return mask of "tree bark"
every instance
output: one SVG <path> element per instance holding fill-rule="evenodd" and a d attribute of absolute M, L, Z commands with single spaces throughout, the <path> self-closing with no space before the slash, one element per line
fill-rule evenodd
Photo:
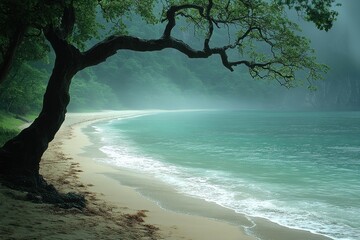
<path fill-rule="evenodd" d="M 234 66 L 243 65 L 248 67 L 253 77 L 265 78 L 260 74 L 260 70 L 266 71 L 268 75 L 278 79 L 284 79 L 284 85 L 292 81 L 294 77 L 292 70 L 290 75 L 284 74 L 285 71 L 278 71 L 279 65 L 286 66 L 290 64 L 294 64 L 293 68 L 308 68 L 293 60 L 297 57 L 286 58 L 283 63 L 275 59 L 264 62 L 256 62 L 247 60 L 229 61 L 227 51 L 241 45 L 241 41 L 253 31 L 258 31 L 262 27 L 252 26 L 239 38 L 236 43 L 220 47 L 211 48 L 209 44 L 212 34 L 213 20 L 210 16 L 213 1 L 209 0 L 206 9 L 200 6 L 188 4 L 172 7 L 167 11 L 167 23 L 163 36 L 158 39 L 142 39 L 130 36 L 118 35 L 111 36 L 95 45 L 83 53 L 63 39 L 71 32 L 74 22 L 74 11 L 72 7 L 64 9 L 64 13 L 61 29 L 43 28 L 47 40 L 51 43 L 56 55 L 55 65 L 47 87 L 43 102 L 43 108 L 40 114 L 30 127 L 24 130 L 17 136 L 6 143 L 0 150 L 0 175 L 14 176 L 16 178 L 23 176 L 36 184 L 42 182 L 39 173 L 39 164 L 43 154 L 59 129 L 65 118 L 66 110 L 69 100 L 69 89 L 72 77 L 80 70 L 103 62 L 119 50 L 129 50 L 142 52 L 153 51 L 158 51 L 169 48 L 177 50 L 190 58 L 207 58 L 213 55 L 218 55 L 221 59 L 224 66 L 232 71 Z M 199 11 L 200 15 L 208 21 L 209 25 L 208 35 L 204 42 L 204 48 L 199 50 L 192 47 L 181 40 L 171 37 L 171 32 L 176 23 L 175 17 L 182 9 L 194 9 Z M 263 41 L 271 45 L 271 41 L 262 35 Z"/>
<path fill-rule="evenodd" d="M 56 133 L 61 126 L 65 118 L 66 110 L 68 104 L 70 100 L 69 91 L 71 80 L 78 70 L 79 51 L 71 45 L 57 37 L 54 31 L 50 31 L 46 34 L 56 53 L 56 58 L 55 63 L 43 100 L 43 107 L 39 115 L 30 126 L 22 131 L 14 138 L 8 141 L 0 150 L 0 174 L 15 181 L 21 180 L 26 185 L 28 184 L 37 186 L 43 181 L 39 174 L 39 165 L 42 155 L 48 147 L 48 143 L 54 139 Z"/>
<path fill-rule="evenodd" d="M 42 184 L 43 180 L 39 174 L 39 165 L 42 156 L 45 151 L 64 121 L 67 107 L 70 100 L 69 91 L 71 80 L 76 73 L 81 70 L 90 66 L 96 65 L 104 61 L 110 56 L 114 55 L 118 50 L 125 49 L 136 51 L 159 51 L 166 48 L 171 48 L 176 49 L 185 54 L 191 58 L 206 58 L 214 54 L 210 51 L 201 51 L 193 49 L 188 45 L 178 40 L 171 38 L 166 39 L 146 40 L 128 36 L 113 36 L 101 42 L 83 53 L 60 37 L 57 30 L 50 29 L 45 32 L 46 39 L 51 43 L 56 55 L 55 63 L 43 100 L 43 108 L 39 115 L 31 125 L 14 138 L 8 141 L 0 150 L 0 175 L 17 182 L 19 178 L 25 183 L 15 183 L 18 184 L 26 184 L 37 185 Z"/>

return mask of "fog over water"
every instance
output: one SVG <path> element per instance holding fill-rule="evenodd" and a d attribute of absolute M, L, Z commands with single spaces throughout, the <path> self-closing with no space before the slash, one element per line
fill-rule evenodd
<path fill-rule="evenodd" d="M 187 108 L 226 108 L 249 109 L 290 109 L 313 110 L 360 110 L 360 47 L 358 43 L 360 36 L 360 30 L 358 26 L 360 22 L 360 16 L 358 12 L 360 8 L 360 1 L 354 0 L 341 1 L 342 6 L 338 7 L 339 16 L 332 29 L 327 32 L 318 30 L 313 23 L 305 22 L 290 11 L 289 15 L 301 26 L 304 35 L 311 40 L 311 46 L 315 49 L 318 62 L 328 65 L 330 69 L 324 77 L 325 81 L 316 81 L 317 91 L 312 92 L 307 89 L 307 83 L 297 88 L 289 89 L 282 87 L 275 81 L 259 80 L 252 80 L 246 67 L 237 67 L 233 73 L 223 66 L 218 56 L 214 56 L 207 59 L 190 59 L 175 50 L 166 50 L 158 52 L 140 52 L 122 51 L 102 64 L 93 68 L 86 73 L 79 74 L 80 78 L 85 79 L 92 75 L 111 87 L 113 93 L 106 96 L 115 108 L 119 106 L 123 108 L 164 108 L 168 109 Z M 129 25 L 129 33 L 143 38 L 158 38 L 163 33 L 164 25 L 143 26 L 140 20 L 135 17 Z M 194 47 L 201 49 L 202 43 L 199 37 L 194 36 L 193 28 L 189 27 L 186 31 L 180 31 L 183 26 L 179 20 L 179 25 L 174 30 L 174 35 Z M 214 47 L 223 44 L 224 33 L 216 29 L 211 43 Z M 73 86 L 76 92 L 77 86 Z"/>
<path fill-rule="evenodd" d="M 227 108 L 271 110 L 267 111 L 226 111 L 172 112 L 98 124 L 89 131 L 92 136 L 101 138 L 99 150 L 107 156 L 99 160 L 113 166 L 148 174 L 168 184 L 180 194 L 205 200 L 248 216 L 265 218 L 280 225 L 312 232 L 338 240 L 357 239 L 360 233 L 359 210 L 359 155 L 360 151 L 359 132 L 360 113 L 351 110 L 360 110 L 360 49 L 359 44 L 360 0 L 342 1 L 342 6 L 338 8 L 339 16 L 332 29 L 327 32 L 317 30 L 313 24 L 302 21 L 289 13 L 302 27 L 304 35 L 310 38 L 319 61 L 331 67 L 324 80 L 317 83 L 318 90 L 312 93 L 304 87 L 287 89 L 274 82 L 252 80 L 244 67 L 237 68 L 235 72 L 230 72 L 222 66 L 218 58 L 200 59 L 189 59 L 176 51 L 168 50 L 157 53 L 143 53 L 123 52 L 104 65 L 95 68 L 94 72 L 110 84 L 123 106 L 130 108 Z M 134 186 L 144 195 L 157 202 L 161 207 L 187 213 L 186 207 L 171 204 L 153 189 L 135 185 L 129 181 L 129 186 Z M 151 29 L 134 27 L 129 29 L 143 37 L 157 37 L 161 32 L 161 27 Z M 176 32 L 180 38 L 191 42 L 192 46 L 197 46 L 196 38 L 188 32 Z M 249 231 L 253 236 L 260 236 L 255 228 Z M 214 35 L 214 45 L 221 35 Z M 311 110 L 307 112 L 297 112 L 296 110 Z M 276 110 L 295 110 L 282 112 Z"/>
<path fill-rule="evenodd" d="M 345 109 L 359 109 L 360 99 L 360 47 L 358 43 L 360 36 L 360 31 L 359 27 L 360 19 L 358 12 L 360 8 L 360 2 L 355 0 L 341 1 L 342 6 L 338 8 L 339 16 L 332 29 L 327 32 L 317 30 L 308 23 L 302 25 L 305 34 L 310 37 L 312 44 L 316 51 L 319 60 L 324 63 L 330 66 L 330 70 L 326 76 L 326 81 L 320 84 L 318 92 L 315 94 L 317 98 L 326 108 Z"/>

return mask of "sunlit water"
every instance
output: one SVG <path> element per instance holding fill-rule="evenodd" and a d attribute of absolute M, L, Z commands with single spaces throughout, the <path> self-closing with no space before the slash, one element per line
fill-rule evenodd
<path fill-rule="evenodd" d="M 94 130 L 101 138 L 101 151 L 107 155 L 107 162 L 114 165 L 150 174 L 163 181 L 170 184 L 180 193 L 207 200 L 250 216 L 262 217 L 285 226 L 312 231 L 337 239 L 359 239 L 360 230 L 360 112 L 335 112 L 329 113 L 307 112 L 208 111 L 200 112 L 165 113 L 98 124 L 93 126 Z"/>

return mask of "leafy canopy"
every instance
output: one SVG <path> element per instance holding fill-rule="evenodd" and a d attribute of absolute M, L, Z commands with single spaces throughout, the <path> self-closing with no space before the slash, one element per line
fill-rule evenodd
<path fill-rule="evenodd" d="M 112 39 L 128 35 L 127 28 L 135 16 L 140 17 L 145 24 L 163 24 L 164 30 L 153 43 L 162 47 L 152 49 L 159 50 L 166 48 L 173 48 L 192 58 L 205 58 L 215 55 L 219 56 L 224 66 L 232 71 L 237 66 L 245 66 L 252 77 L 257 78 L 273 79 L 287 87 L 292 87 L 305 80 L 310 81 L 320 79 L 327 67 L 316 62 L 315 55 L 309 44 L 309 40 L 301 36 L 298 25 L 290 21 L 287 16 L 288 8 L 296 10 L 305 20 L 314 22 L 317 28 L 324 30 L 330 29 L 337 15 L 333 8 L 336 4 L 334 0 L 196 0 L 192 1 L 180 0 L 126 0 L 122 1 L 114 0 L 0 0 L 0 26 L 2 30 L 0 34 L 0 66 L 9 61 L 8 54 L 12 49 L 11 44 L 15 37 L 21 37 L 14 56 L 20 61 L 28 61 L 45 58 L 49 49 L 45 40 L 45 33 L 50 29 L 55 29 L 58 36 L 81 50 L 85 49 L 95 39 L 104 39 L 99 44 L 104 45 Z M 198 49 L 193 48 L 183 39 L 173 37 L 173 29 L 182 22 L 186 25 L 187 31 L 193 31 L 202 41 L 202 47 Z M 223 45 L 219 46 L 214 43 L 215 32 L 221 32 Z M 141 48 L 137 49 L 128 48 L 137 51 L 148 51 Z M 134 38 L 128 39 L 134 42 Z"/>

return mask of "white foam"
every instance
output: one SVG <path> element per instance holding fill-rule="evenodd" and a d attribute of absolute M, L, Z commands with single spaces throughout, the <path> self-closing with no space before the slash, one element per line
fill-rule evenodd
<path fill-rule="evenodd" d="M 281 200 L 281 196 L 274 196 L 271 191 L 271 186 L 263 185 L 243 179 L 235 178 L 228 173 L 219 171 L 213 171 L 202 169 L 196 169 L 181 167 L 165 162 L 159 157 L 155 158 L 142 153 L 136 148 L 134 143 L 123 135 L 117 134 L 117 141 L 120 145 L 111 145 L 116 140 L 101 138 L 105 145 L 99 149 L 109 157 L 105 161 L 110 164 L 120 167 L 150 174 L 155 177 L 171 185 L 178 191 L 183 194 L 203 199 L 207 201 L 216 203 L 222 206 L 243 214 L 250 216 L 266 218 L 281 225 L 297 229 L 301 229 L 328 236 L 340 240 L 354 240 L 356 236 L 360 236 L 360 223 L 358 222 L 360 213 L 360 207 L 355 209 L 345 209 L 318 202 L 305 202 L 301 200 L 297 202 L 288 202 Z M 347 216 L 352 216 L 353 222 L 339 221 L 338 214 L 343 214 Z M 98 128 L 93 128 L 101 134 L 104 129 Z"/>
<path fill-rule="evenodd" d="M 328 147 L 328 149 L 338 150 L 346 152 L 360 152 L 360 147 L 348 146 L 337 146 L 333 147 Z"/>

